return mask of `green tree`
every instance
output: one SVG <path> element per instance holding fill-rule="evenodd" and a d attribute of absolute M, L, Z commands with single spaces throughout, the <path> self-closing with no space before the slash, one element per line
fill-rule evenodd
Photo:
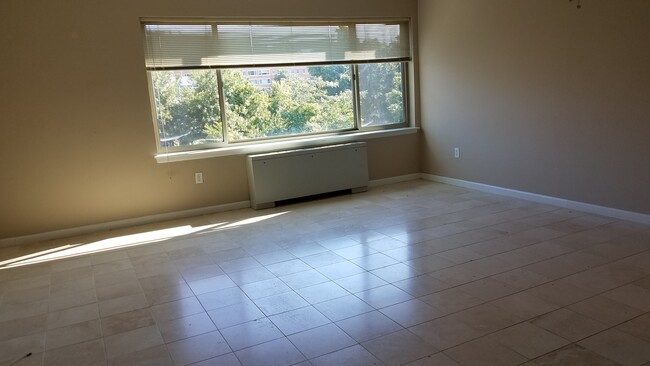
<path fill-rule="evenodd" d="M 221 125 L 218 98 L 216 72 L 208 70 L 193 70 L 191 71 L 164 71 L 152 72 L 152 78 L 157 114 L 157 120 L 161 140 L 168 140 L 166 144 L 190 145 L 209 137 L 205 130 L 207 126 L 219 131 Z M 211 136 L 218 138 L 222 136 Z"/>
<path fill-rule="evenodd" d="M 401 68 L 401 63 L 377 63 L 359 65 L 359 78 L 361 115 L 362 125 L 379 125 L 383 124 L 404 122 L 403 93 L 403 87 Z"/>
<path fill-rule="evenodd" d="M 311 76 L 318 78 L 330 83 L 326 87 L 328 95 L 333 96 L 341 93 L 346 90 L 351 90 L 352 80 L 351 69 L 351 65 L 331 65 L 327 66 L 311 66 L 307 68 Z"/>

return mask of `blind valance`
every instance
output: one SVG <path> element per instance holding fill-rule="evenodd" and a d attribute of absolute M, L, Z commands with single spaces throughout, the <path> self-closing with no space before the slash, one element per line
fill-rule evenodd
<path fill-rule="evenodd" d="M 160 22 L 143 22 L 145 38 L 145 61 L 147 69 L 212 68 L 252 67 L 271 65 L 285 66 L 296 65 L 367 62 L 394 62 L 411 60 L 409 24 L 407 20 L 375 20 L 371 21 L 323 21 L 243 22 L 188 22 L 184 23 Z"/>

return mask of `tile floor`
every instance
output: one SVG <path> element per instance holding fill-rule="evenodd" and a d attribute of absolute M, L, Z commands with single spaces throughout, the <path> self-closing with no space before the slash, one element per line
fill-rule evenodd
<path fill-rule="evenodd" d="M 414 181 L 371 189 L 365 193 L 295 204 L 262 211 L 243 210 L 47 242 L 0 249 L 0 365 L 438 365 L 442 366 L 507 365 L 650 365 L 650 226 L 424 181 Z"/>

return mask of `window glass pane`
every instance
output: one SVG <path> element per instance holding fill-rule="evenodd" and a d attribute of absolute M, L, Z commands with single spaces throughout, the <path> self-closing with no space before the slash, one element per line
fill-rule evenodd
<path fill-rule="evenodd" d="M 359 86 L 360 108 L 361 126 L 364 127 L 404 123 L 406 119 L 405 115 L 403 89 L 403 79 L 401 63 L 373 63 L 359 65 Z"/>
<path fill-rule="evenodd" d="M 226 70 L 222 72 L 229 141 L 238 141 L 269 137 L 293 135 L 333 131 L 354 128 L 354 112 L 351 82 L 351 65 L 334 65 L 333 66 L 268 68 L 260 69 L 238 69 Z"/>
<path fill-rule="evenodd" d="M 182 70 L 178 71 L 151 71 L 151 77 L 155 102 L 156 116 L 161 148 L 168 147 L 194 145 L 219 142 L 223 142 L 223 135 L 219 104 L 217 75 L 214 70 Z"/>

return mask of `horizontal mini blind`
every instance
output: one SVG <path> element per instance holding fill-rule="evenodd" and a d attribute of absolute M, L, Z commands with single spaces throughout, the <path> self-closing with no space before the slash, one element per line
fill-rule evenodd
<path fill-rule="evenodd" d="M 411 61 L 409 24 L 406 20 L 367 22 L 337 21 L 312 21 L 249 23 L 215 22 L 189 23 L 182 24 L 176 23 L 144 22 L 146 67 L 150 69 L 211 68 L 253 67 L 270 65 L 281 66 L 365 62 Z"/>

